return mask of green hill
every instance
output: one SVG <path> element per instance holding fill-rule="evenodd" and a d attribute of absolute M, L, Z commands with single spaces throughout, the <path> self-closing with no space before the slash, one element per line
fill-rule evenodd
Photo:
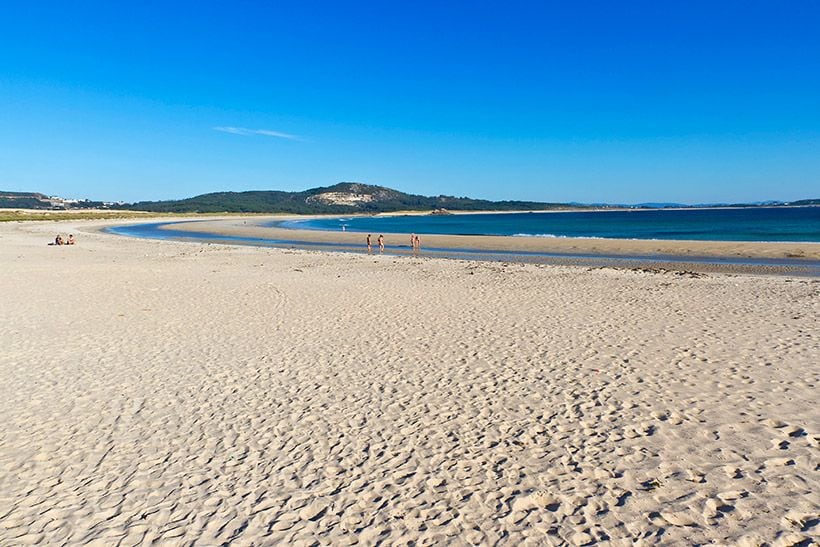
<path fill-rule="evenodd" d="M 476 210 L 508 211 L 515 210 L 542 210 L 566 207 L 560 204 L 523 201 L 491 201 L 449 196 L 430 197 L 403 193 L 386 187 L 356 183 L 344 182 L 332 186 L 316 188 L 300 192 L 260 191 L 210 193 L 186 199 L 169 201 L 139 202 L 122 206 L 127 209 L 155 212 L 198 213 L 216 213 L 221 212 L 244 213 L 338 214 L 393 212 L 407 210 L 430 210 L 443 209 L 455 211 Z"/>
<path fill-rule="evenodd" d="M 223 192 L 210 193 L 179 200 L 157 201 L 144 201 L 128 204 L 116 204 L 85 200 L 80 201 L 49 197 L 41 193 L 0 191 L 0 208 L 31 209 L 80 209 L 97 208 L 169 213 L 276 213 L 299 214 L 350 214 L 361 213 L 370 214 L 403 211 L 495 211 L 540 210 L 593 207 L 593 205 L 548 203 L 527 201 L 494 201 L 442 195 L 432 197 L 405 193 L 381 186 L 349 182 L 343 182 L 332 186 L 315 188 L 299 192 L 271 191 Z M 820 205 L 820 199 L 806 199 L 789 203 L 773 202 L 750 204 L 738 204 L 738 206 Z M 640 204 L 656 206 L 669 204 Z"/>
<path fill-rule="evenodd" d="M 57 197 L 50 197 L 41 193 L 33 192 L 18 192 L 4 191 L 0 190 L 0 208 L 23 209 L 48 210 L 87 209 L 92 209 L 109 208 L 109 205 L 99 201 L 81 200 L 68 200 Z"/>
<path fill-rule="evenodd" d="M 0 191 L 0 208 L 33 209 L 54 209 L 55 207 L 48 197 L 39 193 Z"/>

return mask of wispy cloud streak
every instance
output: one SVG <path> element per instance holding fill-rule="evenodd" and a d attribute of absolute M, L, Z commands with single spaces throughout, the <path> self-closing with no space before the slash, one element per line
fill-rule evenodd
<path fill-rule="evenodd" d="M 248 136 L 255 136 L 255 135 L 279 138 L 297 141 L 302 141 L 303 139 L 299 136 L 277 131 L 265 129 L 252 129 L 239 127 L 225 126 L 219 126 L 217 127 L 213 127 L 214 130 L 232 134 Z"/>

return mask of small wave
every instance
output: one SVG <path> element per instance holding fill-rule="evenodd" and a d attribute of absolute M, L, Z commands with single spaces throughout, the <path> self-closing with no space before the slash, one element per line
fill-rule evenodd
<path fill-rule="evenodd" d="M 552 238 L 567 237 L 565 236 L 560 236 L 553 234 L 541 234 L 521 233 L 513 234 L 513 237 L 525 237 L 548 238 Z"/>
<path fill-rule="evenodd" d="M 592 240 L 605 239 L 612 239 L 602 236 L 589 236 L 567 235 L 560 235 L 544 233 L 545 234 L 517 233 L 512 235 L 512 237 L 520 237 L 543 238 L 570 239 L 588 239 Z M 619 239 L 631 239 L 629 238 L 616 238 Z"/>

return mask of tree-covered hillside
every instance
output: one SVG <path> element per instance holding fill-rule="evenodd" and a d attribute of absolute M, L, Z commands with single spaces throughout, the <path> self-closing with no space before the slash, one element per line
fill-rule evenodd
<path fill-rule="evenodd" d="M 54 210 L 73 209 L 107 208 L 109 206 L 103 202 L 86 200 L 66 200 L 61 198 L 51 197 L 35 192 L 20 192 L 4 191 L 0 190 L 0 208 L 19 209 Z"/>
<path fill-rule="evenodd" d="M 394 212 L 406 210 L 425 210 L 444 209 L 456 211 L 473 210 L 541 210 L 563 207 L 559 204 L 522 201 L 502 201 L 498 202 L 461 197 L 443 196 L 431 197 L 409 194 L 383 187 L 356 183 L 340 183 L 329 187 L 316 188 L 300 192 L 260 191 L 210 193 L 182 200 L 147 202 L 139 202 L 122 206 L 129 209 L 155 212 L 202 213 L 230 212 L 249 213 L 335 214 Z"/>
<path fill-rule="evenodd" d="M 0 208 L 38 209 L 49 209 L 54 207 L 45 195 L 37 193 L 0 191 Z"/>

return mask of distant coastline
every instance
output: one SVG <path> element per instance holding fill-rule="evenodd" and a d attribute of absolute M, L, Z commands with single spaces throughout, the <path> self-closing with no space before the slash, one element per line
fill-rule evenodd
<path fill-rule="evenodd" d="M 495 212 L 626 210 L 783 207 L 820 205 L 820 199 L 804 199 L 790 202 L 772 201 L 745 203 L 688 204 L 648 202 L 635 204 L 571 203 L 506 200 L 499 201 L 442 195 L 430 196 L 410 194 L 382 186 L 351 182 L 344 182 L 327 187 L 319 187 L 297 192 L 277 191 L 216 192 L 179 200 L 127 202 L 108 202 L 88 200 L 71 200 L 34 192 L 0 192 L 0 208 L 67 210 L 99 209 L 117 211 L 194 214 L 198 213 L 293 214 L 333 214 L 338 215 L 395 213 L 403 214 L 413 210 L 422 213 L 439 212 L 445 214 Z"/>

